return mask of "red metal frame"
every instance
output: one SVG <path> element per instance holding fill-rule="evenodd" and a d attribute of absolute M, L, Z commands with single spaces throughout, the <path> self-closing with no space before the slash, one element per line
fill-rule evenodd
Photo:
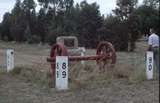
<path fill-rule="evenodd" d="M 116 62 L 116 55 L 115 50 L 112 44 L 108 42 L 104 41 L 105 42 L 100 42 L 99 46 L 98 44 L 96 55 L 82 56 L 69 56 L 68 55 L 68 53 L 66 47 L 62 44 L 54 44 L 51 49 L 50 58 L 47 58 L 47 61 L 50 62 L 51 62 L 52 76 L 53 80 L 55 77 L 54 78 L 55 74 L 55 66 L 56 56 L 68 56 L 68 60 L 69 58 L 69 61 L 79 61 L 84 60 L 82 61 L 86 60 L 84 61 L 91 60 L 96 60 L 97 62 L 97 64 L 105 66 L 107 62 L 105 61 L 109 59 L 113 60 L 112 61 L 111 64 L 115 64 Z M 109 51 L 106 50 L 109 49 Z M 111 52 L 111 56 L 110 54 Z M 104 63 L 101 63 L 102 62 Z"/>

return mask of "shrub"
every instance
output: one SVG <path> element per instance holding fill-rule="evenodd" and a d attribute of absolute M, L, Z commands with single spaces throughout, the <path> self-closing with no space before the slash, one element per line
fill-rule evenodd
<path fill-rule="evenodd" d="M 29 44 L 40 43 L 40 37 L 36 35 L 32 35 L 34 36 L 30 36 L 32 37 L 27 40 L 27 41 Z"/>

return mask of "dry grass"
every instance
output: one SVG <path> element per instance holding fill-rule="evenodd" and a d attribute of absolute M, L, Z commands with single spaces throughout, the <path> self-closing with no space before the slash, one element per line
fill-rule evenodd
<path fill-rule="evenodd" d="M 54 83 L 52 79 L 51 80 L 51 75 L 49 71 L 40 71 L 36 69 L 28 67 L 16 67 L 13 69 L 14 70 L 10 72 L 11 75 L 16 76 L 21 79 L 23 79 L 27 82 L 30 82 L 40 87 L 46 88 L 50 88 L 54 87 L 53 83 Z"/>
<path fill-rule="evenodd" d="M 134 83 L 144 81 L 145 79 L 145 69 L 144 71 L 145 66 L 144 55 L 145 55 L 144 51 L 146 47 L 146 43 L 144 43 L 138 42 L 138 46 L 136 50 L 136 52 L 128 53 L 130 52 L 117 52 L 117 63 L 115 67 L 116 68 L 107 68 L 105 73 L 99 73 L 99 69 L 94 61 L 89 61 L 85 62 L 85 65 L 81 65 L 81 63 L 79 62 L 70 63 L 69 66 L 69 80 L 73 86 L 74 88 L 74 85 L 78 86 L 86 82 L 101 81 L 107 81 L 108 84 L 108 80 L 119 79 L 127 79 L 130 83 Z M 0 46 L 1 50 L 0 56 L 3 58 L 5 49 L 10 48 L 11 48 L 15 49 L 15 53 L 16 61 L 15 59 L 16 68 L 14 69 L 13 74 L 19 74 L 29 79 L 27 80 L 29 81 L 40 82 L 40 81 L 43 83 L 45 80 L 48 81 L 50 76 L 49 75 L 50 64 L 46 62 L 46 58 L 49 54 L 50 47 L 49 46 L 29 45 L 27 44 L 9 43 L 2 42 Z M 91 49 L 86 51 L 86 55 L 91 55 L 95 54 L 95 50 Z M 50 83 L 46 83 L 47 86 Z"/>
<path fill-rule="evenodd" d="M 15 49 L 15 54 L 16 60 L 15 62 L 16 68 L 9 74 L 0 70 L 0 102 L 5 103 L 33 103 L 31 102 L 38 103 L 97 103 L 159 103 L 159 84 L 157 80 L 150 81 L 146 81 L 145 72 L 144 50 L 139 49 L 137 48 L 136 52 L 128 53 L 130 52 L 117 52 L 117 63 L 115 68 L 106 68 L 106 71 L 100 73 L 95 61 L 87 61 L 84 66 L 79 62 L 69 63 L 69 90 L 61 92 L 55 90 L 54 86 L 54 82 L 51 78 L 50 69 L 50 64 L 46 62 L 46 58 L 49 54 L 50 47 L 46 46 L 30 45 L 25 44 L 9 43 L 0 43 L 0 52 L 5 54 L 5 48 L 11 48 Z M 87 55 L 95 54 L 95 50 L 87 50 Z M 4 62 L 1 61 L 5 61 L 4 56 L 0 54 L 0 64 Z M 141 42 L 139 43 L 138 47 L 141 47 Z M 146 48 L 144 44 L 142 47 Z"/>

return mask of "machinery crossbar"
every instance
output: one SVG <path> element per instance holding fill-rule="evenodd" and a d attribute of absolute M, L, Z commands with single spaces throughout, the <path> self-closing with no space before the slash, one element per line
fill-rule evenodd
<path fill-rule="evenodd" d="M 91 55 L 89 56 L 68 56 L 69 61 L 78 61 L 85 60 L 83 61 L 92 60 L 101 60 L 99 59 L 104 60 L 111 57 L 107 56 L 108 55 Z M 50 62 L 55 62 L 56 58 L 54 57 L 50 58 L 47 58 L 47 61 Z"/>

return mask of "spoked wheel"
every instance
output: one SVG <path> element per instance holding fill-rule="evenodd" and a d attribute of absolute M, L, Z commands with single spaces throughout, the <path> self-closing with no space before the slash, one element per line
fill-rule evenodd
<path fill-rule="evenodd" d="M 96 54 L 99 55 L 103 55 L 107 57 L 102 58 L 97 60 L 97 64 L 99 65 L 99 69 L 102 70 L 103 69 L 104 70 L 106 65 L 112 67 L 115 65 L 116 61 L 116 53 L 114 48 L 112 44 L 109 42 L 103 41 L 105 42 L 100 42 L 97 48 L 97 50 Z"/>
<path fill-rule="evenodd" d="M 63 44 L 54 44 L 51 49 L 50 57 L 52 58 L 56 58 L 56 56 L 68 56 L 68 54 L 67 50 Z M 55 77 L 55 62 L 53 62 L 51 63 L 52 75 L 53 80 Z"/>

